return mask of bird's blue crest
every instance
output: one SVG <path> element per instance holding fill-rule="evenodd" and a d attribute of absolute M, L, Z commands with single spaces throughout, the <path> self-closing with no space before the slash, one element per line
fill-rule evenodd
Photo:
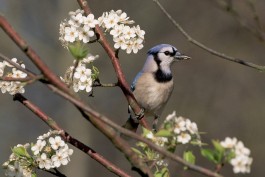
<path fill-rule="evenodd" d="M 159 52 L 162 48 L 167 47 L 171 47 L 175 48 L 175 47 L 169 44 L 161 44 L 157 45 L 150 49 L 147 53 L 148 55 L 153 54 L 155 54 Z"/>

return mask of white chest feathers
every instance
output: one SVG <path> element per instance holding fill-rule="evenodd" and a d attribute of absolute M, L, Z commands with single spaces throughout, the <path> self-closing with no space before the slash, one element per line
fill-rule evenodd
<path fill-rule="evenodd" d="M 135 84 L 136 86 L 134 91 L 133 92 L 134 95 L 139 104 L 145 109 L 146 113 L 150 114 L 154 114 L 160 116 L 160 115 L 172 92 L 173 88 L 173 80 L 166 82 L 160 83 L 155 81 L 154 76 L 152 73 L 142 73 L 141 77 L 137 80 Z"/>

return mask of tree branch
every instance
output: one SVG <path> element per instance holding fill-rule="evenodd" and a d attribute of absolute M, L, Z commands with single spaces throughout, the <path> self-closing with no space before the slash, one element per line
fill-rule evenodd
<path fill-rule="evenodd" d="M 188 167 L 190 169 L 205 175 L 212 177 L 222 177 L 220 174 L 199 166 L 191 164 L 187 162 L 180 157 L 166 150 L 150 141 L 142 137 L 137 134 L 122 127 L 113 122 L 108 118 L 98 113 L 83 103 L 69 95 L 61 91 L 55 87 L 53 87 L 53 91 L 72 103 L 78 107 L 84 117 L 91 120 L 92 121 L 91 117 L 96 117 L 98 118 L 94 120 L 105 122 L 104 123 L 103 125 L 106 125 L 106 124 L 112 127 L 117 130 L 121 133 L 127 136 L 137 140 L 143 142 L 153 149 L 165 156 L 183 165 Z M 113 144 L 120 143 L 120 141 L 116 142 L 116 138 L 114 138 L 115 143 Z M 87 112 L 89 116 L 86 115 Z M 106 130 L 106 126 L 105 127 Z"/>
<path fill-rule="evenodd" d="M 15 94 L 13 99 L 20 102 L 21 103 L 30 110 L 42 120 L 51 128 L 54 130 L 62 131 L 61 135 L 65 141 L 71 144 L 85 153 L 105 167 L 107 169 L 113 173 L 119 176 L 126 177 L 131 177 L 128 174 L 103 157 L 103 156 L 99 154 L 94 150 L 73 137 L 62 129 L 52 118 L 47 115 L 38 107 L 37 106 L 22 95 L 20 94 Z"/>
<path fill-rule="evenodd" d="M 48 67 L 35 52 L 21 37 L 13 28 L 4 17 L 0 13 L 0 25 L 1 27 L 6 33 L 17 45 L 29 58 L 43 74 L 47 79 L 57 87 L 61 89 L 65 92 L 70 94 L 71 93 L 66 84 L 63 83 Z"/>
<path fill-rule="evenodd" d="M 32 48 L 26 44 L 26 43 L 19 35 L 11 26 L 5 18 L 0 14 L 0 25 L 2 28 L 9 36 L 22 50 L 31 60 L 38 68 L 48 80 L 52 85 L 48 84 L 49 87 L 55 89 L 59 90 L 69 96 L 81 103 L 84 104 L 82 101 L 72 94 L 72 92 L 68 89 L 67 85 L 62 82 L 43 62 L 38 55 L 34 52 Z M 147 175 L 151 177 L 153 175 L 150 170 L 130 147 L 128 143 L 119 137 L 116 132 L 111 127 L 107 127 L 106 124 L 101 121 L 100 118 L 90 113 L 97 113 L 97 115 L 101 115 L 95 111 L 91 109 L 89 116 L 84 117 L 88 120 L 106 136 L 119 150 L 125 154 L 125 155 L 130 161 L 133 166 L 138 169 L 138 173 L 143 176 Z M 134 97 L 129 97 L 132 101 Z M 128 97 L 128 93 L 124 92 Z M 119 65 L 118 61 L 115 62 Z M 46 85 L 47 83 L 42 80 Z M 138 106 L 135 101 L 134 103 Z"/>
<path fill-rule="evenodd" d="M 133 110 L 136 114 L 140 114 L 141 112 L 141 108 L 137 102 L 133 94 L 130 89 L 129 85 L 126 80 L 120 64 L 115 52 L 110 45 L 105 37 L 104 33 L 103 32 L 98 25 L 96 25 L 95 30 L 95 31 L 99 37 L 99 39 L 98 41 L 104 49 L 110 58 L 118 79 L 118 84 L 121 89 L 123 92 L 129 104 L 132 108 Z M 91 13 L 91 11 L 88 5 L 87 1 L 83 0 L 77 0 L 77 1 L 86 14 L 87 15 Z M 150 129 L 147 123 L 143 117 L 140 121 L 140 122 L 145 128 Z"/>
<path fill-rule="evenodd" d="M 265 66 L 258 65 L 241 59 L 240 58 L 236 58 L 225 54 L 212 49 L 206 46 L 198 41 L 194 39 L 182 28 L 180 24 L 177 23 L 174 19 L 160 3 L 158 0 L 153 0 L 155 3 L 166 16 L 177 29 L 186 37 L 188 41 L 202 49 L 214 55 L 219 57 L 236 63 L 241 64 L 248 67 L 256 69 L 260 71 L 265 71 Z"/>

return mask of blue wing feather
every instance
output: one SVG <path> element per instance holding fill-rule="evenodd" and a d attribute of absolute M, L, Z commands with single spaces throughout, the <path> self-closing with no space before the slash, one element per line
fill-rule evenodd
<path fill-rule="evenodd" d="M 136 84 L 139 78 L 142 74 L 142 72 L 139 72 L 134 79 L 133 83 L 131 85 L 131 91 L 134 91 L 135 90 Z"/>

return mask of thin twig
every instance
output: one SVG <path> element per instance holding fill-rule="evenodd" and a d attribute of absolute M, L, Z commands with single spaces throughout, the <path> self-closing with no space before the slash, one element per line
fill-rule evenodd
<path fill-rule="evenodd" d="M 67 176 L 63 174 L 55 168 L 55 170 L 54 168 L 55 172 L 51 171 L 52 170 L 40 169 L 40 170 L 44 171 L 58 177 L 67 177 Z"/>
<path fill-rule="evenodd" d="M 246 22 L 244 18 L 241 17 L 241 16 L 236 10 L 233 5 L 232 1 L 227 2 L 223 0 L 217 0 L 217 4 L 218 4 L 220 8 L 224 9 L 226 12 L 230 13 L 239 24 L 244 28 L 251 33 L 256 37 L 262 42 L 264 42 L 265 40 L 265 34 L 262 30 L 259 18 L 255 8 L 254 3 L 249 0 L 246 2 L 248 6 L 252 12 L 255 25 L 254 26 Z"/>
<path fill-rule="evenodd" d="M 34 77 L 35 78 L 31 77 L 20 78 L 8 77 L 9 76 L 0 77 L 0 81 L 6 81 L 10 82 L 14 81 L 23 82 L 27 84 L 28 84 L 32 83 L 38 80 L 43 78 L 43 77 L 41 74 L 40 76 Z"/>
<path fill-rule="evenodd" d="M 102 82 L 98 79 L 96 79 L 93 84 L 92 86 L 95 87 L 117 87 L 118 85 L 118 83 L 106 83 L 108 84 L 104 83 L 100 83 Z"/>
<path fill-rule="evenodd" d="M 111 121 L 112 120 L 100 114 L 89 107 L 83 103 L 69 95 L 61 91 L 54 87 L 52 90 L 78 107 L 82 110 L 88 113 L 89 116 L 98 118 L 95 120 L 99 120 L 119 131 L 121 133 L 127 136 L 137 140 L 143 142 L 149 146 L 149 147 L 167 157 L 175 161 L 180 163 L 185 166 L 186 166 L 192 170 L 211 177 L 222 177 L 222 176 L 208 169 L 195 165 L 191 164 L 184 160 L 180 157 L 168 151 L 148 140 L 131 131 L 124 128 Z"/>
<path fill-rule="evenodd" d="M 54 74 L 34 51 L 31 47 L 26 44 L 26 43 L 20 36 L 11 26 L 7 20 L 0 14 L 0 26 L 30 59 L 38 68 L 48 80 L 48 86 L 58 90 L 77 100 L 83 104 L 73 93 L 58 77 Z M 102 122 L 99 118 L 100 117 L 92 116 L 90 117 L 85 117 L 109 139 L 120 151 L 124 153 L 127 158 L 128 158 L 132 165 L 138 169 L 138 173 L 143 176 L 148 175 L 152 177 L 153 175 L 147 166 L 142 161 L 137 155 L 130 147 L 128 143 L 119 137 L 116 132 L 111 128 L 106 126 L 106 124 Z M 137 103 L 129 89 L 127 87 L 122 89 L 129 99 L 127 101 L 132 103 L 134 108 L 140 108 Z M 120 82 L 126 82 L 125 77 Z M 121 84 L 122 87 L 125 87 L 125 84 Z M 125 91 L 129 90 L 129 92 Z M 119 62 L 118 63 L 119 66 Z"/>
<path fill-rule="evenodd" d="M 29 58 L 35 65 L 43 74 L 48 81 L 49 81 L 57 87 L 67 93 L 72 94 L 65 83 L 64 83 L 57 77 L 55 73 L 50 70 L 50 69 L 37 54 L 26 42 L 13 28 L 9 23 L 4 17 L 1 13 L 0 15 L 0 26 L 6 33 L 17 45 Z"/>
<path fill-rule="evenodd" d="M 260 71 L 265 71 L 265 66 L 258 65 L 250 62 L 245 61 L 241 59 L 226 55 L 226 54 L 219 52 L 208 47 L 194 39 L 181 27 L 181 25 L 176 22 L 173 18 L 167 11 L 160 3 L 158 0 L 153 0 L 157 5 L 160 9 L 167 17 L 173 24 L 187 39 L 190 42 L 204 50 L 214 55 L 227 60 L 240 64 L 256 69 Z"/>
<path fill-rule="evenodd" d="M 62 132 L 61 135 L 64 139 L 66 141 L 85 153 L 98 162 L 110 171 L 118 176 L 129 177 L 131 176 L 112 163 L 99 154 L 94 150 L 73 137 L 62 129 L 52 118 L 47 115 L 37 106 L 22 95 L 20 94 L 15 94 L 13 99 L 20 102 L 21 103 L 35 114 L 42 120 L 51 128 L 54 130 L 58 130 L 58 131 Z"/>
<path fill-rule="evenodd" d="M 35 77 L 34 73 L 24 68 L 18 64 L 14 62 L 10 59 L 1 53 L 0 54 L 0 58 L 5 61 L 9 63 L 9 64 L 13 66 L 17 69 L 25 73 L 29 76 L 34 78 Z"/>
<path fill-rule="evenodd" d="M 96 25 L 95 30 L 96 34 L 98 37 L 98 41 L 104 49 L 110 58 L 118 79 L 119 86 L 123 92 L 129 104 L 137 115 L 141 113 L 141 108 L 137 102 L 133 94 L 130 89 L 130 87 L 126 80 L 119 61 L 114 50 L 112 48 L 106 38 L 103 32 L 98 25 Z M 91 11 L 88 5 L 88 2 L 84 0 L 77 0 L 77 1 L 82 9 L 83 9 L 86 15 L 90 14 L 92 12 Z M 148 129 L 150 129 L 150 128 L 145 120 L 144 116 L 140 121 L 141 125 Z"/>

